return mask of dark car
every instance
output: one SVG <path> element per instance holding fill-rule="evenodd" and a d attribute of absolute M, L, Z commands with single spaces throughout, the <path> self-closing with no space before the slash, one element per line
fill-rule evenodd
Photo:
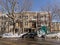
<path fill-rule="evenodd" d="M 28 33 L 28 37 L 30 38 L 34 38 L 35 36 L 35 34 L 33 33 Z"/>
<path fill-rule="evenodd" d="M 27 33 L 23 35 L 22 34 L 22 38 L 24 38 L 29 34 Z"/>
<path fill-rule="evenodd" d="M 2 35 L 0 35 L 0 38 L 2 38 Z"/>
<path fill-rule="evenodd" d="M 38 34 L 34 32 L 29 32 L 31 33 L 28 33 L 22 36 L 22 38 L 33 38 Z"/>

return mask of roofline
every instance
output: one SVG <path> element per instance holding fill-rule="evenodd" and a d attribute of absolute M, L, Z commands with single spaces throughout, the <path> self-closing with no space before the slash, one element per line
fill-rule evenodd
<path fill-rule="evenodd" d="M 22 11 L 25 12 L 48 12 L 48 11 Z M 52 11 L 49 11 L 49 13 L 50 12 Z"/>
<path fill-rule="evenodd" d="M 54 23 L 60 23 L 60 22 L 51 22 Z"/>

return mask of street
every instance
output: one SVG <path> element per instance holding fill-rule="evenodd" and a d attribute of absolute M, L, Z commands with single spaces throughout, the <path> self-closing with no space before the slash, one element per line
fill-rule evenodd
<path fill-rule="evenodd" d="M 52 40 L 54 39 L 45 39 L 47 40 L 43 39 L 34 39 L 28 38 L 30 39 L 26 38 L 25 39 L 19 38 L 21 39 L 0 39 L 0 45 L 60 45 L 60 41 L 58 40 L 54 40 L 56 39 Z"/>

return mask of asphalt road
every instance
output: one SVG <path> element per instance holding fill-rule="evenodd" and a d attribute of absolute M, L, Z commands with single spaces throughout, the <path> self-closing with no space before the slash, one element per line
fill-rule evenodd
<path fill-rule="evenodd" d="M 29 39 L 24 38 L 26 39 L 0 39 L 0 45 L 60 45 L 60 40 L 47 39 L 35 39 L 27 38 Z"/>

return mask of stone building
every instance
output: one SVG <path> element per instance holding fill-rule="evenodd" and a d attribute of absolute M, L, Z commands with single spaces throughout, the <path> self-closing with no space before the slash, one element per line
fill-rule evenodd
<path fill-rule="evenodd" d="M 33 32 L 36 28 L 37 17 L 37 13 L 35 12 L 22 12 L 24 13 L 23 18 L 23 32 L 27 32 L 25 31 L 29 32 Z"/>
<path fill-rule="evenodd" d="M 36 12 L 28 11 L 24 11 L 26 12 L 18 13 L 14 13 L 15 17 L 14 21 L 15 19 L 15 29 L 19 29 L 17 30 L 19 33 L 28 32 L 34 32 L 35 31 L 43 25 L 45 25 L 49 27 L 50 29 L 51 27 L 51 16 L 49 11 L 49 13 L 47 12 Z M 5 28 L 6 28 L 5 32 L 13 32 L 13 28 L 12 30 L 13 26 L 13 22 L 12 21 L 9 17 L 5 17 L 7 18 L 3 20 L 7 20 L 5 21 L 6 23 Z M 15 31 L 16 33 L 16 30 Z"/>
<path fill-rule="evenodd" d="M 23 29 L 24 31 L 23 32 L 27 31 L 30 32 L 36 31 L 43 25 L 44 25 L 51 29 L 51 16 L 49 11 L 49 13 L 47 12 L 31 12 L 27 11 L 29 12 L 24 12 L 23 19 Z"/>
<path fill-rule="evenodd" d="M 37 15 L 37 25 L 38 29 L 42 26 L 44 26 L 42 25 L 49 27 L 47 28 L 51 29 L 51 13 L 49 12 L 38 12 Z"/>
<path fill-rule="evenodd" d="M 52 22 L 51 25 L 51 31 L 60 31 L 60 22 Z"/>

